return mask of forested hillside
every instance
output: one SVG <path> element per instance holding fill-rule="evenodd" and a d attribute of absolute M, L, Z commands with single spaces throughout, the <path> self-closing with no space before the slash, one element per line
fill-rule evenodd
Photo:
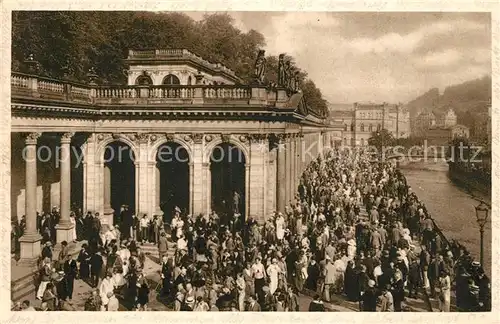
<path fill-rule="evenodd" d="M 492 87 L 492 83 L 491 76 L 484 76 L 484 77 L 459 84 L 450 86 L 445 89 L 441 96 L 437 88 L 432 89 L 406 104 L 410 111 L 410 115 L 413 120 L 421 111 L 425 109 L 433 111 L 444 112 L 451 108 L 456 112 L 459 124 L 462 124 L 472 128 L 474 124 L 474 120 L 479 117 L 479 115 L 487 112 L 487 104 L 491 101 Z"/>
<path fill-rule="evenodd" d="M 234 26 L 232 18 L 227 14 L 217 14 L 207 15 L 199 22 L 182 13 L 172 12 L 101 12 L 53 11 L 49 12 L 37 11 L 19 11 L 12 13 L 12 70 L 17 71 L 22 70 L 22 63 L 29 54 L 33 54 L 35 59 L 40 63 L 40 74 L 52 77 L 78 81 L 86 80 L 86 75 L 90 67 L 94 67 L 101 83 L 126 83 L 124 71 L 125 67 L 123 60 L 127 55 L 129 49 L 152 49 L 185 48 L 212 62 L 219 62 L 234 70 L 243 80 L 250 80 L 258 49 L 264 48 L 266 41 L 262 34 L 254 30 L 243 32 Z M 320 91 L 315 85 L 313 81 L 307 78 L 307 73 L 292 63 L 294 67 L 301 71 L 301 87 L 309 106 L 326 117 L 328 109 Z M 267 81 L 275 81 L 277 73 L 277 56 L 268 56 Z"/>

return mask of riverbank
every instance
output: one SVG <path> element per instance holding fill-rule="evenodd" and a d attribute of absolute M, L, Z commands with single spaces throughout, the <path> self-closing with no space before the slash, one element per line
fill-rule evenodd
<path fill-rule="evenodd" d="M 454 184 L 473 196 L 485 196 L 491 199 L 491 178 L 489 182 L 475 177 L 472 172 L 461 171 L 460 169 L 450 167 L 448 173 L 449 178 Z"/>
<path fill-rule="evenodd" d="M 455 239 L 465 246 L 470 252 L 476 260 L 479 260 L 480 252 L 480 242 L 479 227 L 476 220 L 475 211 L 475 207 L 479 204 L 479 200 L 483 200 L 487 203 L 491 205 L 491 198 L 478 192 L 471 193 L 458 186 L 448 177 L 448 173 L 446 169 L 439 169 L 434 166 L 430 168 L 423 165 L 420 167 L 414 164 L 410 168 L 402 167 L 401 169 L 412 189 L 424 203 L 437 224 L 448 240 Z M 487 274 L 491 276 L 491 269 L 492 235 L 491 220 L 485 225 L 484 242 L 484 268 Z"/>

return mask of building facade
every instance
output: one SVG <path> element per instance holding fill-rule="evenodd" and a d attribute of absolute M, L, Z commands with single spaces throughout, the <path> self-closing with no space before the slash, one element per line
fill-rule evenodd
<path fill-rule="evenodd" d="M 365 103 L 354 103 L 351 110 L 330 110 L 330 119 L 335 122 L 343 124 L 342 141 L 343 146 L 364 146 L 368 145 L 368 139 L 372 136 L 373 132 L 383 129 L 387 130 L 396 138 L 405 138 L 409 136 L 410 132 L 410 122 L 408 110 L 401 105 L 382 103 L 383 104 Z"/>
<path fill-rule="evenodd" d="M 463 125 L 455 125 L 450 127 L 439 126 L 435 126 L 431 127 L 427 130 L 426 135 L 427 146 L 447 146 L 450 142 L 452 140 L 456 138 L 469 138 L 470 136 L 469 128 Z"/>
<path fill-rule="evenodd" d="M 449 108 L 445 113 L 438 111 L 423 110 L 415 119 L 414 124 L 413 135 L 417 137 L 425 137 L 429 129 L 434 128 L 450 128 L 457 125 L 457 116 L 453 109 Z"/>
<path fill-rule="evenodd" d="M 294 200 L 301 173 L 308 164 L 340 137 L 342 126 L 321 119 L 312 107 L 307 107 L 300 91 L 257 84 L 241 84 L 231 71 L 219 64 L 212 65 L 194 58 L 184 50 L 131 53 L 128 86 L 99 86 L 92 74 L 87 84 L 72 83 L 29 74 L 11 73 L 12 119 L 11 139 L 12 157 L 11 205 L 13 218 L 26 216 L 26 233 L 21 239 L 21 262 L 36 259 L 40 253 L 40 236 L 36 230 L 37 214 L 56 206 L 60 208 L 60 222 L 57 226 L 57 241 L 73 241 L 73 227 L 69 215 L 72 206 L 99 214 L 102 224 L 113 225 L 121 206 L 126 204 L 138 215 L 170 215 L 176 205 L 186 213 L 196 215 L 237 209 L 244 218 L 252 217 L 261 223 L 275 210 L 284 210 L 285 206 Z"/>

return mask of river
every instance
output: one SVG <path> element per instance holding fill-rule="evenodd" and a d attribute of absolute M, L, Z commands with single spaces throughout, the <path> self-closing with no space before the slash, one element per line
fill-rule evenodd
<path fill-rule="evenodd" d="M 467 247 L 473 257 L 479 261 L 480 257 L 480 239 L 479 226 L 476 220 L 475 206 L 479 204 L 479 199 L 485 200 L 491 207 L 491 198 L 479 193 L 470 193 L 454 184 L 448 177 L 447 172 L 447 164 L 443 163 L 427 163 L 420 162 L 400 167 L 406 178 L 408 183 L 421 201 L 423 201 L 440 229 L 448 239 L 456 239 Z M 485 227 L 484 238 L 484 268 L 487 274 L 491 276 L 491 253 L 492 249 L 491 222 L 491 210 Z"/>

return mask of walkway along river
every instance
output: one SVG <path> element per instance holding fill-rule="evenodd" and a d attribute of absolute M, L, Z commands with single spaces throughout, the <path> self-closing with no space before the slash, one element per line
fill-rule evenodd
<path fill-rule="evenodd" d="M 479 203 L 481 199 L 491 206 L 491 198 L 475 192 L 470 193 L 454 184 L 448 177 L 448 165 L 444 162 L 417 162 L 405 165 L 401 165 L 401 169 L 413 191 L 416 193 L 420 200 L 424 202 L 436 223 L 448 240 L 456 239 L 467 248 L 475 259 L 479 261 L 480 249 L 480 238 L 479 225 L 477 224 L 475 208 Z M 484 240 L 484 270 L 491 279 L 491 252 L 492 248 L 491 223 L 491 210 L 490 212 L 488 222 L 485 227 Z"/>

